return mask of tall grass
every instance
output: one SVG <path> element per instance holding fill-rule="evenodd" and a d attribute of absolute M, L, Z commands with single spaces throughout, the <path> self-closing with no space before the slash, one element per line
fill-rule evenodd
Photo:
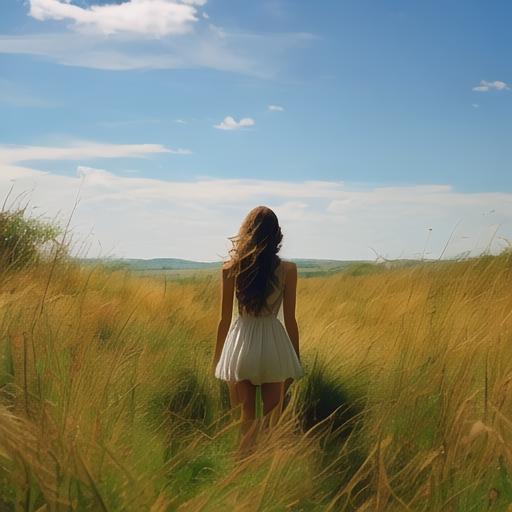
<path fill-rule="evenodd" d="M 262 437 L 253 456 L 239 463 L 233 456 L 239 430 L 237 411 L 229 411 L 226 385 L 213 378 L 210 368 L 219 309 L 219 284 L 216 276 L 180 281 L 134 277 L 127 271 L 77 265 L 69 260 L 42 262 L 23 268 L 0 271 L 0 510 L 104 510 L 113 511 L 276 510 L 405 510 L 438 511 L 505 510 L 512 501 L 512 402 L 509 386 L 512 376 L 512 256 L 505 254 L 460 262 L 438 262 L 369 274 L 349 273 L 300 280 L 298 294 L 298 318 L 306 377 L 292 386 L 290 400 L 278 425 Z"/>

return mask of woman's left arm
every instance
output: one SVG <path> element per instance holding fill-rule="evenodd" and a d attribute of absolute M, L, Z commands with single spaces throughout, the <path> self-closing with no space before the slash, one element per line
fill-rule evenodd
<path fill-rule="evenodd" d="M 228 276 L 228 270 L 223 267 L 221 271 L 221 301 L 220 320 L 218 325 L 215 351 L 212 363 L 214 368 L 215 368 L 219 360 L 225 340 L 231 323 L 232 316 L 234 289 L 234 277 Z"/>

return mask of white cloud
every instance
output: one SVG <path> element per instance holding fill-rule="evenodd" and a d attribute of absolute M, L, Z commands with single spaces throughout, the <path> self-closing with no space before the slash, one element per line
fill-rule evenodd
<path fill-rule="evenodd" d="M 252 126 L 256 123 L 252 118 L 243 118 L 237 122 L 232 116 L 227 116 L 221 123 L 214 125 L 215 128 L 225 130 L 236 130 Z"/>
<path fill-rule="evenodd" d="M 0 34 L 0 53 L 38 56 L 65 66 L 118 71 L 137 69 L 183 69 L 206 68 L 266 78 L 278 75 L 283 67 L 279 64 L 293 48 L 302 47 L 313 39 L 312 34 L 302 33 L 267 34 L 229 33 L 222 31 L 222 35 L 208 27 L 198 27 L 198 29 L 178 37 L 157 39 L 145 37 L 143 41 L 136 41 L 124 34 L 114 34 L 107 37 L 97 34 L 89 34 L 73 31 L 20 35 Z"/>
<path fill-rule="evenodd" d="M 468 250 L 475 254 L 485 249 L 496 226 L 501 225 L 492 245 L 494 251 L 499 247 L 499 236 L 512 237 L 512 193 L 459 193 L 447 185 L 377 187 L 355 187 L 339 181 L 310 180 L 306 181 L 245 179 L 195 178 L 187 180 L 165 180 L 133 175 L 117 175 L 106 170 L 79 165 L 75 176 L 49 173 L 35 169 L 0 163 L 0 198 L 4 198 L 13 183 L 15 187 L 11 197 L 27 190 L 30 204 L 51 217 L 59 214 L 63 220 L 71 211 L 77 193 L 80 188 L 80 202 L 72 222 L 73 231 L 79 239 L 86 238 L 92 229 L 90 255 L 109 254 L 131 257 L 169 256 L 203 260 L 216 260 L 226 255 L 230 245 L 227 237 L 236 234 L 243 217 L 254 205 L 267 204 L 277 213 L 284 232 L 282 257 L 300 257 L 354 259 L 374 259 L 370 246 L 385 257 L 415 257 L 423 251 L 428 228 L 432 228 L 427 249 L 434 256 L 440 254 L 455 224 L 461 220 L 445 255 L 451 256 Z"/>
<path fill-rule="evenodd" d="M 191 32 L 193 24 L 197 21 L 195 5 L 202 5 L 207 2 L 200 0 L 194 1 L 152 0 L 128 0 L 121 3 L 95 4 L 85 8 L 74 4 L 69 0 L 30 0 L 30 16 L 40 21 L 51 20 L 69 20 L 73 22 L 72 29 L 89 33 L 107 35 L 122 33 L 154 38 Z"/>
<path fill-rule="evenodd" d="M 501 81 L 495 81 L 489 82 L 491 81 L 482 80 L 479 85 L 472 88 L 473 91 L 482 92 L 487 92 L 491 90 L 507 90 L 511 88 L 505 82 Z"/>
<path fill-rule="evenodd" d="M 73 160 L 103 158 L 124 158 L 129 157 L 136 158 L 140 158 L 149 154 L 160 153 L 168 153 L 182 155 L 192 154 L 190 150 L 181 148 L 175 149 L 168 148 L 159 144 L 109 144 L 86 141 L 77 141 L 73 144 L 65 147 L 37 146 L 19 146 L 15 145 L 7 146 L 0 146 L 0 163 L 15 163 L 34 160 Z"/>
<path fill-rule="evenodd" d="M 473 103 L 472 106 L 473 108 L 477 109 L 479 108 L 479 104 Z"/>
<path fill-rule="evenodd" d="M 274 105 L 269 105 L 268 108 L 269 111 L 281 112 L 285 110 L 284 109 L 282 106 Z"/>

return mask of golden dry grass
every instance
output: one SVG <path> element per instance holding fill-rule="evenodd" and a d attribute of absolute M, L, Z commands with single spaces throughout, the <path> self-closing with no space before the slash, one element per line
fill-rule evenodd
<path fill-rule="evenodd" d="M 505 254 L 460 262 L 429 263 L 360 276 L 345 274 L 299 280 L 297 311 L 306 378 L 292 385 L 292 398 L 280 422 L 249 459 L 238 463 L 233 457 L 238 427 L 236 414 L 229 414 L 225 385 L 213 378 L 210 367 L 219 308 L 219 284 L 216 275 L 181 281 L 133 277 L 128 272 L 78 266 L 66 261 L 0 274 L 0 510 L 132 510 L 136 511 L 263 510 L 457 511 L 504 510 L 512 503 L 512 400 L 509 388 L 512 374 L 512 256 Z"/>

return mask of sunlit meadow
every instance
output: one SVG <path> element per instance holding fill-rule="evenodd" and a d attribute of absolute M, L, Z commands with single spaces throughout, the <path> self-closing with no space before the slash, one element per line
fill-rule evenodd
<path fill-rule="evenodd" d="M 0 277 L 0 510 L 49 511 L 73 510 L 136 511 L 262 510 L 275 511 L 507 510 L 512 503 L 512 400 L 510 390 L 512 375 L 512 253 L 458 261 L 423 262 L 400 269 L 363 263 L 329 276 L 310 277 L 299 279 L 297 311 L 302 357 L 307 376 L 291 386 L 291 398 L 278 424 L 268 433 L 261 433 L 255 453 L 239 463 L 234 455 L 237 441 L 239 411 L 230 411 L 226 386 L 212 376 L 211 363 L 219 311 L 220 287 L 217 270 L 181 279 L 142 276 L 97 265 L 81 265 L 54 248 L 48 256 L 14 264 L 5 245 Z"/>

